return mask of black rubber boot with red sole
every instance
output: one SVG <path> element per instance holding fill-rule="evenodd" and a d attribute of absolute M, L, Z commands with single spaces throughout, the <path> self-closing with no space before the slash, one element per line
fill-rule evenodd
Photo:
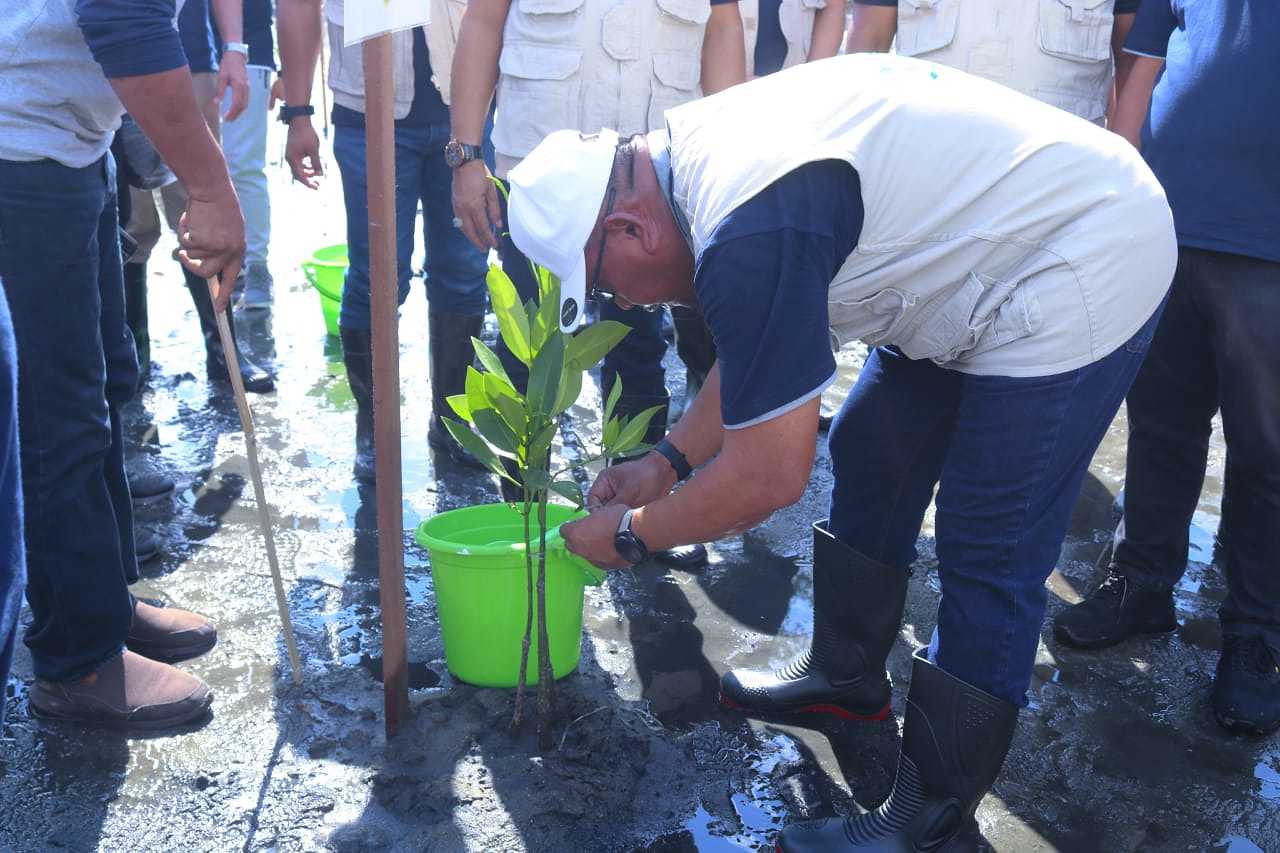
<path fill-rule="evenodd" d="M 778 671 L 733 670 L 722 676 L 720 698 L 724 706 L 758 718 L 798 714 L 831 714 L 847 720 L 880 721 L 889 715 L 890 684 L 884 664 L 897 634 L 903 610 L 909 573 L 906 569 L 889 567 L 856 551 L 830 534 L 825 521 L 814 524 L 814 629 L 809 650 Z"/>

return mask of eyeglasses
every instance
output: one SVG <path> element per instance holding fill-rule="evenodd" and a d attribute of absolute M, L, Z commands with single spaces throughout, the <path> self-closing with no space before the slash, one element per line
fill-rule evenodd
<path fill-rule="evenodd" d="M 592 277 L 592 282 L 587 293 L 587 299 L 605 302 L 613 301 L 616 296 L 616 292 L 602 287 L 600 281 L 608 231 L 606 227 L 602 227 L 602 235 L 597 260 Z M 613 186 L 611 177 L 607 195 L 606 207 L 602 223 L 606 221 L 613 211 L 617 193 L 616 187 Z"/>

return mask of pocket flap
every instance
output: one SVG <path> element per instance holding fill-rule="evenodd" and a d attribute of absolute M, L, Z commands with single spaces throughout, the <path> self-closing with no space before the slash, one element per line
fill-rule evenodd
<path fill-rule="evenodd" d="M 675 18 L 692 24 L 703 25 L 708 21 L 711 11 L 710 0 L 656 0 L 658 7 L 665 13 Z"/>
<path fill-rule="evenodd" d="M 585 0 L 518 0 L 519 8 L 521 12 L 534 15 L 545 14 L 562 14 L 575 11 L 582 6 Z"/>
<path fill-rule="evenodd" d="M 699 85 L 701 73 L 700 57 L 681 53 L 661 52 L 655 54 L 653 58 L 654 75 L 659 82 L 671 88 L 683 90 L 696 90 Z"/>
<path fill-rule="evenodd" d="M 801 4 L 803 7 L 815 9 L 825 9 L 827 5 L 827 0 L 801 0 Z"/>
<path fill-rule="evenodd" d="M 953 42 L 956 35 L 960 0 L 903 0 L 899 7 L 898 26 L 894 50 L 901 56 L 916 56 L 945 48 Z"/>
<path fill-rule="evenodd" d="M 1073 17 L 1078 17 L 1080 12 L 1094 10 L 1103 5 L 1112 2 L 1112 0 L 1054 0 L 1059 4 L 1069 10 L 1073 15 Z"/>
<path fill-rule="evenodd" d="M 500 55 L 499 66 L 502 74 L 523 79 L 544 80 L 565 80 L 578 71 L 581 63 L 582 51 L 578 49 L 539 44 L 516 42 L 507 42 Z"/>

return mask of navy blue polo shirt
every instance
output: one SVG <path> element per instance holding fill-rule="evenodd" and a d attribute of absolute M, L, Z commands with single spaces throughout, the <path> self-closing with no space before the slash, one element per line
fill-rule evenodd
<path fill-rule="evenodd" d="M 789 412 L 822 393 L 835 377 L 836 365 L 830 342 L 827 304 L 830 282 L 858 243 L 864 216 L 859 175 L 844 161 L 827 160 L 807 164 L 789 173 L 731 212 L 715 230 L 698 260 L 694 282 L 697 297 L 716 344 L 721 373 L 722 420 L 728 430 L 751 426 Z"/>
<path fill-rule="evenodd" d="M 247 64 L 276 69 L 273 30 L 273 17 L 272 0 L 243 0 L 242 11 L 242 23 L 243 39 L 248 48 Z M 224 42 L 217 28 L 216 21 L 212 21 L 217 54 L 220 58 L 224 48 Z"/>
<path fill-rule="evenodd" d="M 1125 43 L 1126 52 L 1165 59 L 1164 73 L 1154 88 L 1148 122 L 1143 135 L 1143 155 L 1167 193 L 1180 245 L 1280 262 L 1280 152 L 1280 13 L 1274 0 L 1146 0 Z"/>
<path fill-rule="evenodd" d="M 424 29 L 419 26 L 413 32 L 414 97 L 408 114 L 395 122 L 397 127 L 424 127 L 436 124 L 448 124 L 450 120 L 448 107 L 444 103 L 438 90 L 432 82 L 432 69 Z M 335 126 L 342 126 L 363 128 L 365 124 L 364 113 L 335 104 L 331 114 Z"/>
<path fill-rule="evenodd" d="M 175 8 L 174 0 L 77 0 L 76 11 L 80 30 L 93 56 L 109 79 L 146 75 L 173 70 L 187 64 L 182 44 L 173 23 Z"/>
<path fill-rule="evenodd" d="M 191 73 L 217 72 L 218 68 L 217 55 L 209 13 L 208 0 L 186 0 L 178 17 L 178 31 Z"/>

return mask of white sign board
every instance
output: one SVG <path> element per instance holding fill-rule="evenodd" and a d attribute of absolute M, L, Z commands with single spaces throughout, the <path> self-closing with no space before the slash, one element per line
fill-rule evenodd
<path fill-rule="evenodd" d="M 385 33 L 427 25 L 430 19 L 429 0 L 346 0 L 344 7 L 344 44 L 350 46 Z"/>

